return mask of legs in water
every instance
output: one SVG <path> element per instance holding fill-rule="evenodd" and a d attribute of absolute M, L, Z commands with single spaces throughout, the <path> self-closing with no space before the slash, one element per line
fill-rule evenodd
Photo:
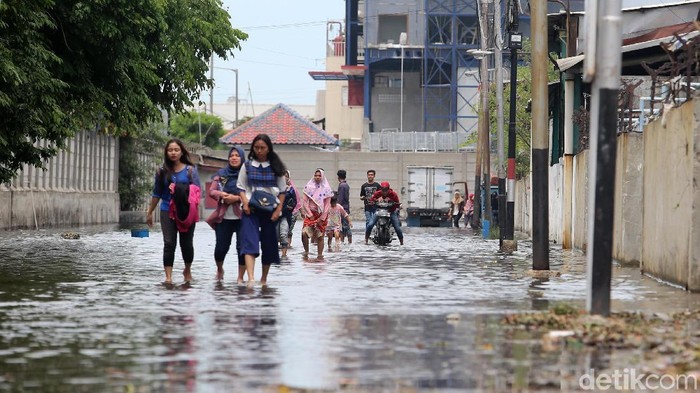
<path fill-rule="evenodd" d="M 247 284 L 250 286 L 254 284 L 255 282 L 254 276 L 255 256 L 253 255 L 246 254 L 245 257 L 245 267 L 248 278 Z"/>
<path fill-rule="evenodd" d="M 165 275 L 165 279 L 164 283 L 169 284 L 173 283 L 172 282 L 172 276 L 173 266 L 164 266 Z"/>
<path fill-rule="evenodd" d="M 215 279 L 219 281 L 223 280 L 224 276 L 223 261 L 216 261 L 217 270 L 216 274 Z"/>
<path fill-rule="evenodd" d="M 261 281 L 260 280 L 261 285 L 266 285 L 267 279 L 268 274 L 270 269 L 271 264 L 263 264 L 262 268 L 262 272 Z"/>
<path fill-rule="evenodd" d="M 323 260 L 324 258 L 323 254 L 324 244 L 323 234 L 321 233 L 319 234 L 315 234 L 317 235 L 313 237 L 317 239 L 317 260 Z"/>
<path fill-rule="evenodd" d="M 238 272 L 237 283 L 239 284 L 243 284 L 244 282 L 244 276 L 246 272 L 246 265 L 238 265 Z"/>
<path fill-rule="evenodd" d="M 305 230 L 302 234 L 302 242 L 304 250 L 303 255 L 304 258 L 308 258 L 309 248 L 309 237 Z"/>
<path fill-rule="evenodd" d="M 192 281 L 193 278 L 191 272 L 191 263 L 187 264 L 185 264 L 185 269 L 184 267 L 183 273 L 184 281 L 188 282 Z"/>

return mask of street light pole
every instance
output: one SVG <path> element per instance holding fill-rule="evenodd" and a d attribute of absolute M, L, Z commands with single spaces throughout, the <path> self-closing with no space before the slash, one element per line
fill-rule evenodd
<path fill-rule="evenodd" d="M 498 139 L 497 143 L 498 151 L 498 166 L 497 170 L 498 178 L 498 197 L 497 201 L 498 221 L 493 223 L 499 227 L 499 246 L 502 250 L 505 228 L 505 186 L 505 168 L 504 145 L 504 122 L 503 99 L 503 68 L 501 22 L 501 0 L 494 1 L 494 17 L 495 43 L 495 58 L 497 113 L 497 131 Z"/>
<path fill-rule="evenodd" d="M 517 90 L 517 75 L 518 49 L 522 48 L 522 37 L 518 31 L 519 25 L 519 11 L 517 3 L 514 0 L 511 4 L 511 19 L 509 40 L 510 56 L 510 95 L 509 118 L 508 142 L 507 178 L 506 197 L 507 201 L 506 206 L 506 218 L 505 231 L 503 245 L 503 250 L 513 251 L 517 249 L 517 244 L 514 238 L 514 208 L 515 204 L 516 140 L 516 112 Z"/>
<path fill-rule="evenodd" d="M 235 117 L 234 128 L 238 127 L 239 115 L 239 80 L 238 71 L 240 71 L 236 68 L 215 67 L 211 67 L 214 68 L 232 71 L 235 73 Z"/>
<path fill-rule="evenodd" d="M 404 88 L 404 46 L 400 44 L 401 50 L 401 75 L 400 98 L 400 132 L 403 132 L 403 116 Z"/>
<path fill-rule="evenodd" d="M 589 20 L 586 41 L 592 40 L 592 52 L 586 52 L 586 62 L 583 67 L 593 72 L 585 75 L 584 81 L 592 82 L 591 95 L 589 166 L 588 174 L 591 184 L 588 193 L 588 208 L 587 283 L 588 290 L 587 301 L 587 309 L 590 314 L 606 316 L 610 314 L 613 241 L 614 204 L 617 142 L 617 100 L 620 86 L 621 64 L 621 0 L 599 0 Z"/>
<path fill-rule="evenodd" d="M 399 40 L 399 44 L 401 52 L 401 64 L 400 71 L 401 75 L 400 95 L 400 129 L 399 127 L 400 132 L 403 132 L 403 122 L 404 118 L 403 114 L 404 102 L 404 48 L 406 44 L 407 40 L 407 35 L 405 32 L 401 32 Z"/>
<path fill-rule="evenodd" d="M 213 92 L 214 88 L 214 81 L 213 83 L 214 74 L 213 76 L 214 70 L 214 57 L 213 52 L 210 58 L 210 78 L 212 81 L 212 86 L 210 89 L 210 114 L 214 115 L 213 114 L 213 104 L 214 96 Z"/>

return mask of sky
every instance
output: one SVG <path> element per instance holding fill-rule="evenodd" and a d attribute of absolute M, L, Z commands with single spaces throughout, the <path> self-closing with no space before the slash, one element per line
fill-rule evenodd
<path fill-rule="evenodd" d="M 231 18 L 232 26 L 247 33 L 250 37 L 241 44 L 241 50 L 234 50 L 234 57 L 225 61 L 216 57 L 214 61 L 214 103 L 224 103 L 230 97 L 235 97 L 235 72 L 223 68 L 238 68 L 238 92 L 240 103 L 269 104 L 312 105 L 316 104 L 316 92 L 325 88 L 324 81 L 315 81 L 309 76 L 308 71 L 325 70 L 325 49 L 327 22 L 344 20 L 345 0 L 223 0 L 223 8 L 227 10 Z M 202 97 L 203 102 L 209 103 L 209 91 L 205 91 Z"/>
<path fill-rule="evenodd" d="M 225 69 L 238 68 L 238 94 L 242 104 L 265 104 L 314 105 L 316 101 L 316 92 L 325 88 L 324 81 L 315 81 L 308 75 L 309 71 L 325 70 L 325 56 L 326 32 L 329 21 L 339 21 L 345 18 L 345 0 L 223 0 L 223 6 L 230 14 L 233 27 L 240 29 L 249 34 L 249 38 L 242 42 L 242 49 L 234 51 L 234 57 L 224 61 L 218 58 L 214 62 L 214 103 L 225 103 L 229 97 L 236 97 L 235 72 Z M 685 0 L 623 0 L 623 7 L 680 2 Z M 209 91 L 205 91 L 201 98 L 203 102 L 209 103 Z"/>

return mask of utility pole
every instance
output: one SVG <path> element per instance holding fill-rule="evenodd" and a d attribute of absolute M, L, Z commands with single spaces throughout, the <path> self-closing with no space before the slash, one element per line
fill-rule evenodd
<path fill-rule="evenodd" d="M 584 66 L 584 81 L 592 82 L 591 99 L 589 177 L 595 184 L 589 188 L 588 203 L 588 230 L 587 263 L 588 267 L 587 282 L 588 286 L 587 307 L 590 314 L 608 316 L 610 312 L 610 301 L 612 265 L 614 206 L 617 137 L 617 101 L 620 83 L 621 69 L 621 0 L 598 0 L 587 3 L 586 13 L 591 15 L 587 29 L 589 44 L 594 44 L 590 51 L 586 52 L 586 62 Z"/>
<path fill-rule="evenodd" d="M 503 250 L 503 242 L 505 231 L 505 172 L 504 139 L 504 120 L 503 97 L 503 67 L 502 48 L 503 42 L 501 28 L 501 0 L 495 0 L 494 5 L 495 55 L 496 88 L 497 110 L 498 160 L 498 166 L 497 170 L 498 178 L 498 216 L 499 238 L 499 247 Z"/>
<path fill-rule="evenodd" d="M 213 114 L 213 108 L 214 92 L 213 94 L 214 86 L 214 80 L 213 82 L 214 76 L 213 77 L 214 67 L 214 54 L 212 53 L 210 57 L 210 68 L 209 66 L 210 72 L 210 78 L 212 81 L 212 85 L 210 89 L 210 105 L 209 103 L 210 110 L 210 114 L 214 115 Z"/>
<path fill-rule="evenodd" d="M 533 270 L 549 270 L 549 241 L 548 170 L 549 166 L 548 161 L 549 150 L 548 145 L 548 91 L 547 68 L 548 64 L 547 21 L 546 13 L 547 5 L 547 0 L 531 0 L 532 64 L 532 147 L 531 157 L 532 163 L 532 196 Z"/>
<path fill-rule="evenodd" d="M 518 245 L 514 239 L 515 183 L 515 171 L 516 166 L 515 162 L 516 150 L 516 114 L 517 92 L 517 75 L 518 51 L 522 46 L 522 37 L 518 31 L 519 27 L 519 14 L 520 12 L 517 1 L 511 0 L 510 16 L 511 15 L 509 40 L 510 56 L 510 95 L 509 118 L 508 146 L 507 191 L 507 204 L 505 213 L 506 225 L 503 247 L 504 251 L 515 251 Z"/>
<path fill-rule="evenodd" d="M 479 131 L 482 136 L 482 178 L 483 202 L 484 209 L 482 233 L 482 238 L 488 238 L 492 224 L 491 209 L 490 186 L 490 142 L 489 119 L 489 100 L 488 96 L 489 86 L 488 61 L 488 40 L 489 35 L 487 18 L 490 0 L 481 0 L 479 11 L 479 18 L 481 31 L 480 38 L 480 42 L 482 53 L 482 57 L 480 63 L 480 96 L 481 100 L 479 118 Z"/>

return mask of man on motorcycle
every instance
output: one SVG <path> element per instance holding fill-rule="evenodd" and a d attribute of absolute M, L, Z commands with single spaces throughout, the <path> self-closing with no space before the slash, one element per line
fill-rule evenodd
<path fill-rule="evenodd" d="M 394 202 L 390 209 L 390 217 L 392 225 L 399 240 L 401 245 L 403 245 L 403 234 L 399 222 L 398 211 L 400 204 L 399 198 L 395 191 L 390 188 L 390 184 L 387 182 L 382 182 L 380 185 L 380 189 L 371 196 L 371 201 L 382 202 L 380 201 Z M 366 228 L 365 239 L 365 244 L 368 244 L 369 237 L 375 224 L 376 224 L 377 218 L 375 214 L 370 220 Z"/>

